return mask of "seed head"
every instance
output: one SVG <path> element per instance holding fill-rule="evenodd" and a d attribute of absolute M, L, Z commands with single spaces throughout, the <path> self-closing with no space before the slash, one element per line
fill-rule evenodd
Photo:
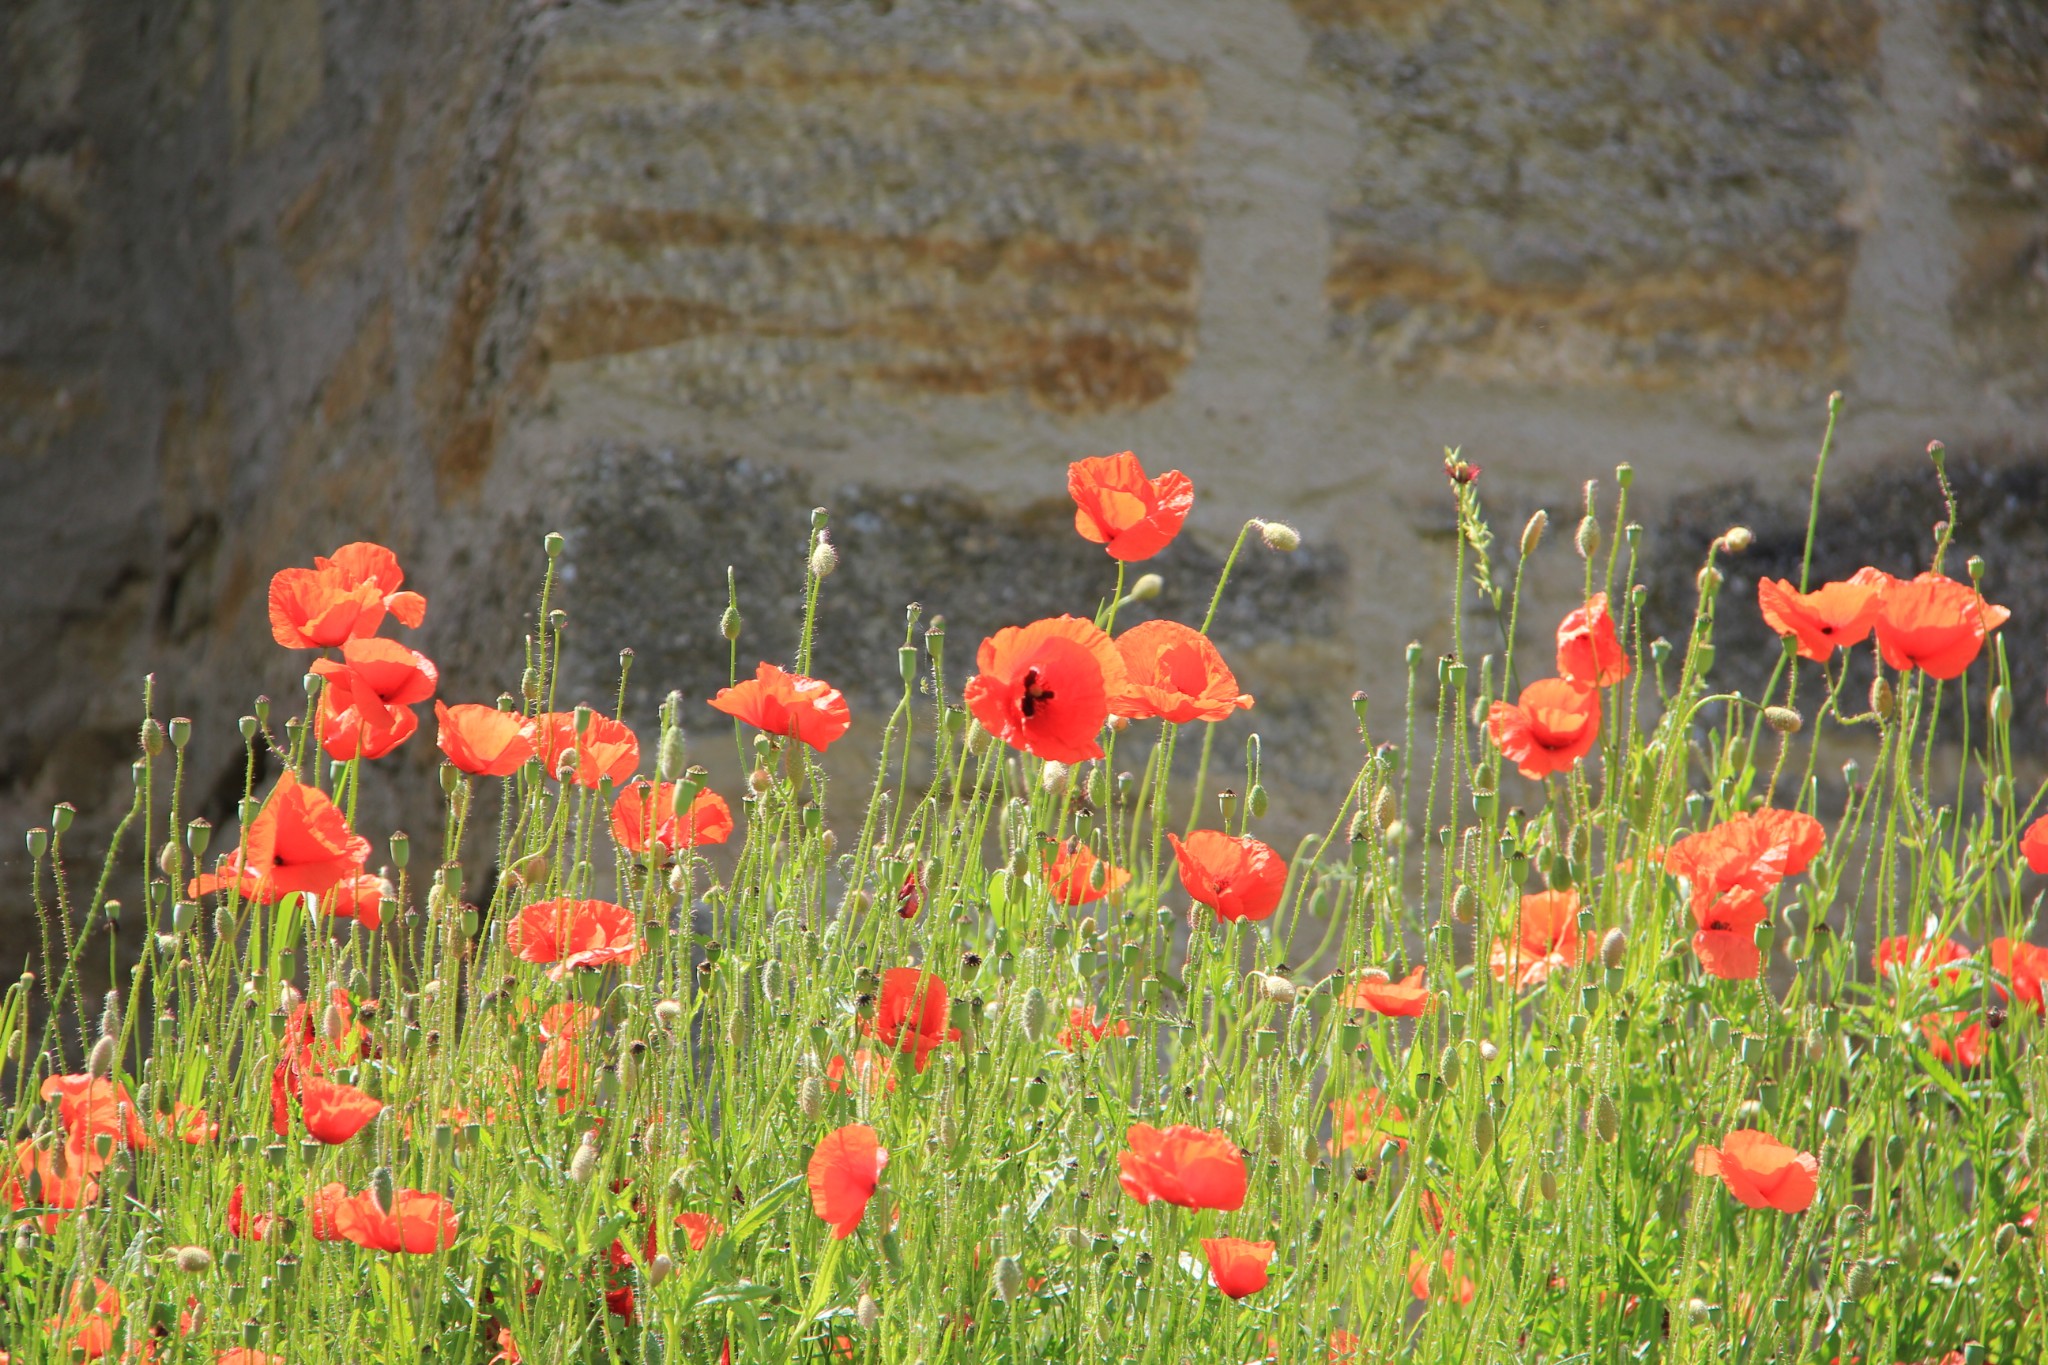
<path fill-rule="evenodd" d="M 175 1265 L 181 1272 L 192 1275 L 203 1274 L 213 1266 L 213 1257 L 206 1248 L 194 1245 L 175 1248 L 172 1254 Z"/>
<path fill-rule="evenodd" d="M 1260 531 L 1261 539 L 1268 549 L 1283 553 L 1290 553 L 1299 549 L 1301 542 L 1300 532 L 1288 524 L 1270 521 L 1261 522 Z"/>

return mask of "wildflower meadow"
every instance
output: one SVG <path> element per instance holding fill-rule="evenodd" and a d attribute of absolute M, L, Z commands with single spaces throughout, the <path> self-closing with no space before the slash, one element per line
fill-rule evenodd
<path fill-rule="evenodd" d="M 303 710 L 261 704 L 239 721 L 249 778 L 232 826 L 192 819 L 183 758 L 196 720 L 143 718 L 129 807 L 102 870 L 67 845 L 69 806 L 27 834 L 41 941 L 0 1004 L 7 1110 L 0 1360 L 290 1365 L 739 1362 L 2019 1362 L 2045 1359 L 2043 949 L 2030 944 L 2048 859 L 2039 756 L 2013 753 L 2005 624 L 1984 564 L 1948 542 L 1954 499 L 1933 448 L 1925 572 L 1722 588 L 1751 536 L 1738 526 L 1704 547 L 1688 623 L 1652 639 L 1627 467 L 1588 488 L 1576 526 L 1491 527 L 1476 466 L 1445 459 L 1458 521 L 1447 654 L 1408 649 L 1405 697 L 1352 698 L 1350 790 L 1306 838 L 1273 829 L 1259 739 L 1217 744 L 1218 721 L 1258 709 L 1207 632 L 1244 556 L 1294 551 L 1290 526 L 1245 521 L 1202 620 L 1119 621 L 1154 591 L 1142 566 L 1180 533 L 1199 490 L 1124 453 L 1070 465 L 1075 531 L 1104 550 L 1101 600 L 963 641 L 911 610 L 865 800 L 826 799 L 852 709 L 810 658 L 816 619 L 903 604 L 837 600 L 829 512 L 812 514 L 803 634 L 790 658 L 750 653 L 742 581 L 722 609 L 732 685 L 628 719 L 623 698 L 560 695 L 559 536 L 536 546 L 532 634 L 506 643 L 503 695 L 453 698 L 406 636 L 430 607 L 387 548 L 356 542 L 270 580 L 275 644 L 306 661 Z M 441 823 L 407 835 L 357 826 L 359 776 L 402 745 L 438 744 Z M 1756 696 L 1715 685 L 1716 618 L 1758 612 L 1783 645 Z M 1535 556 L 1576 556 L 1580 602 L 1556 625 L 1523 619 L 1522 575 Z M 745 781 L 720 791 L 698 759 L 730 744 Z M 1815 525 L 1838 399 L 1813 477 Z"/>

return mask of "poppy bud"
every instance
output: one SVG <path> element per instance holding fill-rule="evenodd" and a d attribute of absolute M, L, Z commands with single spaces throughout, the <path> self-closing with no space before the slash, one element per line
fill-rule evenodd
<path fill-rule="evenodd" d="M 1592 1112 L 1592 1121 L 1595 1132 L 1603 1143 L 1612 1144 L 1617 1140 L 1619 1115 L 1617 1107 L 1610 1096 L 1603 1094 L 1596 1098 Z"/>
<path fill-rule="evenodd" d="M 100 1032 L 102 1037 L 109 1039 L 117 1038 L 121 1031 L 121 1001 L 118 989 L 111 989 L 104 994 L 102 1012 L 100 1020 Z"/>
<path fill-rule="evenodd" d="M 862 1293 L 858 1299 L 855 1313 L 856 1321 L 862 1331 L 871 1333 L 881 1321 L 881 1311 L 879 1305 L 870 1293 Z"/>
<path fill-rule="evenodd" d="M 1742 554 L 1753 546 L 1755 538 L 1754 534 L 1748 527 L 1736 525 L 1724 532 L 1717 542 L 1720 549 L 1731 554 Z"/>
<path fill-rule="evenodd" d="M 1994 727 L 2008 725 L 2012 717 L 2013 707 L 2009 689 L 2001 683 L 1992 689 L 1987 707 L 1987 712 Z"/>
<path fill-rule="evenodd" d="M 823 1116 L 825 1105 L 825 1090 L 822 1080 L 816 1076 L 809 1076 L 804 1079 L 800 1088 L 799 1105 L 801 1111 L 806 1118 L 814 1122 Z"/>
<path fill-rule="evenodd" d="M 821 532 L 812 551 L 809 562 L 809 568 L 813 577 L 822 580 L 830 576 L 839 567 L 839 555 L 827 536 Z"/>
<path fill-rule="evenodd" d="M 1994 1234 L 1994 1250 L 2001 1257 L 2008 1255 L 2017 1240 L 2018 1229 L 2012 1222 L 2001 1223 Z"/>
<path fill-rule="evenodd" d="M 183 1273 L 194 1275 L 203 1274 L 213 1266 L 213 1257 L 206 1248 L 198 1246 L 184 1246 L 173 1249 L 172 1256 L 176 1267 Z"/>
<path fill-rule="evenodd" d="M 674 1273 L 676 1263 L 668 1253 L 664 1252 L 656 1255 L 650 1264 L 645 1279 L 648 1289 L 656 1288 Z"/>
<path fill-rule="evenodd" d="M 1876 1275 L 1874 1266 L 1867 1260 L 1860 1260 L 1850 1264 L 1845 1278 L 1844 1287 L 1848 1298 L 1855 1300 L 1867 1298 L 1870 1292 L 1875 1286 Z"/>
<path fill-rule="evenodd" d="M 1005 1303 L 1012 1302 L 1021 1291 L 1023 1286 L 1023 1275 L 1018 1262 L 1013 1256 L 1005 1255 L 997 1260 L 992 1272 L 992 1287 L 997 1297 Z"/>
<path fill-rule="evenodd" d="M 736 1006 L 728 1020 L 725 1035 L 727 1043 L 736 1050 L 746 1048 L 750 1040 L 750 1027 L 749 1016 L 743 1007 Z"/>
<path fill-rule="evenodd" d="M 1895 1134 L 1887 1140 L 1884 1150 L 1886 1165 L 1895 1170 L 1902 1166 L 1905 1158 L 1906 1150 L 1905 1140 L 1902 1136 Z"/>
<path fill-rule="evenodd" d="M 1575 547 L 1581 558 L 1589 560 L 1599 553 L 1602 541 L 1602 536 L 1598 521 L 1589 514 L 1582 518 L 1575 536 Z"/>
<path fill-rule="evenodd" d="M 1070 770 L 1067 764 L 1057 761 L 1047 761 L 1042 768 L 1040 782 L 1042 789 L 1048 792 L 1057 792 L 1067 780 Z"/>
<path fill-rule="evenodd" d="M 140 729 L 139 740 L 141 747 L 146 755 L 153 759 L 161 754 L 165 745 L 165 737 L 162 725 L 155 718 L 151 717 L 145 719 Z"/>
<path fill-rule="evenodd" d="M 766 768 L 756 768 L 749 774 L 748 783 L 750 791 L 756 795 L 765 794 L 773 785 L 773 776 Z"/>
<path fill-rule="evenodd" d="M 1701 568 L 1696 575 L 1696 588 L 1702 599 L 1711 599 L 1724 581 L 1724 575 L 1713 565 L 1709 564 Z"/>
<path fill-rule="evenodd" d="M 1776 734 L 1788 736 L 1799 733 L 1803 726 L 1803 718 L 1797 710 L 1782 706 L 1770 706 L 1763 709 L 1763 716 L 1766 723 Z"/>
<path fill-rule="evenodd" d="M 588 1183 L 595 1173 L 598 1161 L 596 1134 L 593 1130 L 585 1132 L 569 1164 L 567 1176 L 571 1182 L 579 1185 Z"/>
<path fill-rule="evenodd" d="M 1382 786 L 1374 796 L 1372 807 L 1372 820 L 1383 832 L 1391 828 L 1398 818 L 1398 807 L 1396 795 L 1390 786 Z"/>
<path fill-rule="evenodd" d="M 330 1001 L 323 1013 L 322 1034 L 330 1044 L 339 1044 L 347 1030 L 347 1017 L 340 1003 Z"/>
<path fill-rule="evenodd" d="M 1162 576 L 1156 573 L 1147 573 L 1140 576 L 1132 586 L 1128 594 L 1128 600 L 1135 602 L 1146 602 L 1158 598 L 1163 590 L 1164 584 Z"/>
<path fill-rule="evenodd" d="M 1468 885 L 1461 884 L 1455 890 L 1452 897 L 1450 909 L 1451 916 L 1454 921 L 1461 924 L 1471 924 L 1476 919 L 1476 897 Z"/>
<path fill-rule="evenodd" d="M 1290 553 L 1299 549 L 1301 542 L 1300 533 L 1293 527 L 1285 523 L 1270 521 L 1260 521 L 1259 528 L 1261 539 L 1269 550 L 1282 553 Z"/>
<path fill-rule="evenodd" d="M 178 842 L 174 839 L 169 839 L 161 846 L 157 860 L 158 868 L 166 878 L 176 879 L 181 865 Z"/>
<path fill-rule="evenodd" d="M 379 1166 L 373 1172 L 369 1181 L 368 1190 L 373 1202 L 380 1211 L 389 1214 L 394 1206 L 395 1198 L 395 1182 L 392 1170 L 387 1166 Z"/>
<path fill-rule="evenodd" d="M 105 1079 L 112 1074 L 117 1046 L 111 1037 L 102 1037 L 97 1042 L 89 1055 L 87 1069 L 88 1075 L 96 1079 Z"/>
<path fill-rule="evenodd" d="M 1037 1042 L 1043 1038 L 1050 1014 L 1049 1004 L 1043 992 L 1034 985 L 1027 992 L 1022 1000 L 1019 1015 L 1019 1026 L 1030 1041 Z"/>
<path fill-rule="evenodd" d="M 1455 1087 L 1461 1075 L 1461 1057 L 1454 1045 L 1446 1045 L 1441 1051 L 1439 1061 L 1439 1074 L 1442 1084 L 1447 1087 Z"/>
<path fill-rule="evenodd" d="M 1524 559 L 1531 557 L 1536 552 L 1547 529 L 1548 519 L 1547 511 L 1539 508 L 1528 519 L 1521 533 L 1520 542 L 1520 556 Z"/>
<path fill-rule="evenodd" d="M 1555 1201 L 1558 1197 L 1558 1183 L 1555 1173 L 1547 1168 L 1539 1173 L 1538 1185 L 1544 1201 Z"/>
<path fill-rule="evenodd" d="M 1610 969 L 1617 969 L 1623 965 L 1627 946 L 1627 936 L 1621 928 L 1617 927 L 1609 930 L 1603 937 L 1600 949 L 1600 955 L 1603 967 Z"/>

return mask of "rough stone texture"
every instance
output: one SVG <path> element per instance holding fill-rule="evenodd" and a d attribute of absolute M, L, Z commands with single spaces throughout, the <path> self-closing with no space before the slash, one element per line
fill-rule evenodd
<path fill-rule="evenodd" d="M 269 573 L 362 535 L 391 543 L 433 603 L 415 642 L 441 663 L 450 696 L 484 699 L 515 683 L 549 527 L 567 531 L 572 683 L 596 701 L 612 689 L 618 648 L 636 648 L 630 720 L 672 686 L 698 701 L 726 667 L 713 631 L 728 563 L 740 573 L 748 659 L 787 649 L 805 512 L 831 504 L 845 565 L 827 593 L 820 653 L 873 720 L 889 696 L 905 601 L 948 616 L 955 678 L 984 630 L 1038 610 L 1087 610 L 1113 581 L 1110 561 L 1070 538 L 1059 495 L 1067 459 L 1125 449 L 1192 474 L 1201 492 L 1156 609 L 1193 620 L 1244 516 L 1299 522 L 1310 551 L 1287 561 L 1254 550 L 1220 635 L 1258 707 L 1228 732 L 1263 734 L 1279 838 L 1318 815 L 1355 760 L 1348 694 L 1369 688 L 1379 734 L 1396 731 L 1405 642 L 1443 649 L 1449 519 L 1439 451 L 1463 445 L 1507 534 L 1536 505 L 1566 521 L 1585 480 L 1632 460 L 1638 512 L 1689 566 L 1721 508 L 1697 490 L 1747 481 L 1755 519 L 1799 497 L 1828 386 L 1849 395 L 1833 480 L 1852 490 L 1934 435 L 2020 499 L 1987 533 L 2026 546 L 2044 410 L 2041 7 L 1984 0 L 1801 2 L 1446 0 L 441 0 L 0 0 L 0 684 L 0 828 L 39 823 L 58 798 L 81 805 L 84 848 L 124 793 L 142 675 L 158 672 L 160 712 L 195 715 L 194 804 L 224 816 L 239 788 L 233 717 L 264 691 L 289 715 L 306 660 L 270 644 L 262 603 Z M 427 829 L 432 747 L 418 740 L 378 767 L 362 822 Z M 1532 576 L 1531 635 L 1564 609 L 1577 566 L 1556 535 Z M 1904 493 L 1865 518 L 1924 528 L 1932 504 Z M 20 842 L 0 840 L 0 900 L 19 905 Z M 2039 626 L 2015 623 L 2011 644 L 2039 654 Z"/>

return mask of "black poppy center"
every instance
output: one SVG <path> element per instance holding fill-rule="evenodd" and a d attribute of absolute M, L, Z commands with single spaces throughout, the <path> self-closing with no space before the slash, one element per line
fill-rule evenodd
<path fill-rule="evenodd" d="M 1055 692 L 1040 685 L 1040 670 L 1034 667 L 1024 674 L 1020 708 L 1023 717 L 1028 719 L 1033 717 L 1038 706 L 1055 698 Z"/>

